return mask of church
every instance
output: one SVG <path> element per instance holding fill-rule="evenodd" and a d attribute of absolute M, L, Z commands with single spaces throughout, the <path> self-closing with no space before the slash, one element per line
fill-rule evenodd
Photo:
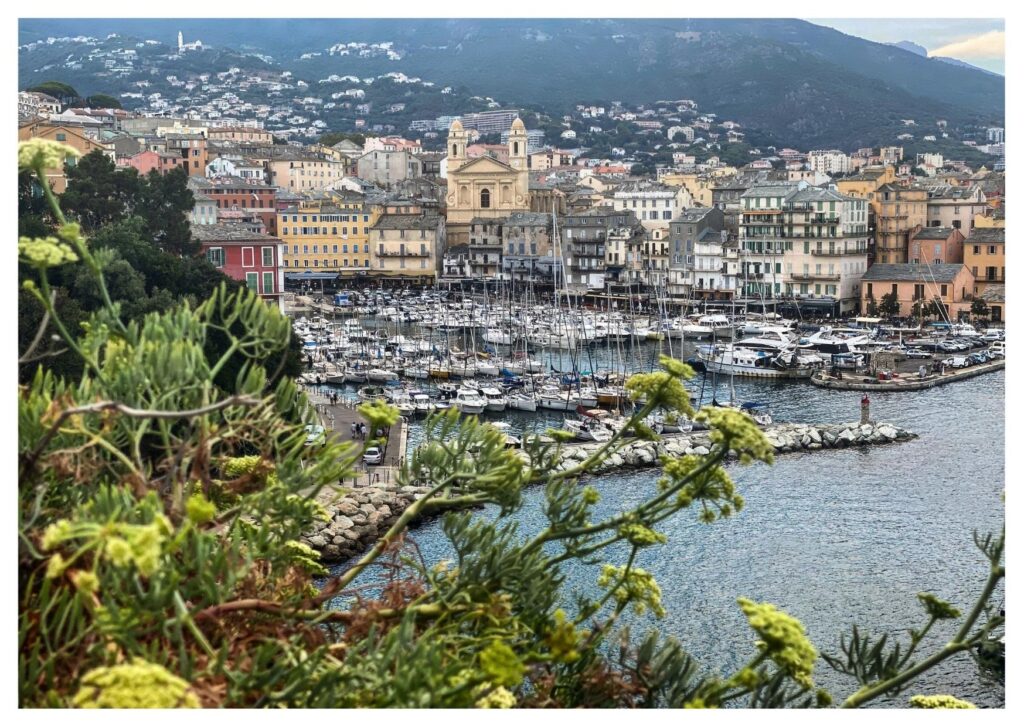
<path fill-rule="evenodd" d="M 508 164 L 491 156 L 466 158 L 467 133 L 458 119 L 452 123 L 449 131 L 447 147 L 447 238 L 449 247 L 469 243 L 469 226 L 472 219 L 507 217 L 510 213 L 531 211 L 526 128 L 522 120 L 517 118 L 512 124 L 508 142 Z"/>

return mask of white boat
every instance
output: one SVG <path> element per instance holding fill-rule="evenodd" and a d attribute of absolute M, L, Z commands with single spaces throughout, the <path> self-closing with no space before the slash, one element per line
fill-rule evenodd
<path fill-rule="evenodd" d="M 483 339 L 486 343 L 500 345 L 511 345 L 512 341 L 512 336 L 508 333 L 502 330 L 494 328 L 491 328 L 486 330 L 483 336 Z"/>
<path fill-rule="evenodd" d="M 376 383 L 382 383 L 394 380 L 398 378 L 398 374 L 394 371 L 387 369 L 375 368 L 369 370 L 366 374 L 368 381 Z"/>
<path fill-rule="evenodd" d="M 550 409 L 560 411 L 575 411 L 580 402 L 578 396 L 570 390 L 561 390 L 556 387 L 550 386 L 543 387 L 537 395 L 537 403 L 540 408 Z"/>
<path fill-rule="evenodd" d="M 507 408 L 509 401 L 500 390 L 492 387 L 488 387 L 480 390 L 480 392 L 486 400 L 486 409 L 489 411 L 503 411 Z"/>
<path fill-rule="evenodd" d="M 478 361 L 476 364 L 476 370 L 478 375 L 496 377 L 500 374 L 500 370 L 498 366 L 493 363 L 485 361 Z"/>
<path fill-rule="evenodd" d="M 719 314 L 701 316 L 697 321 L 683 325 L 682 330 L 685 336 L 695 338 L 709 337 L 713 335 L 716 337 L 731 337 L 733 333 L 733 325 L 727 316 Z"/>
<path fill-rule="evenodd" d="M 416 408 L 408 392 L 401 389 L 397 389 L 386 392 L 386 396 L 390 399 L 390 403 L 397 408 L 400 414 L 405 417 L 412 417 L 416 412 Z"/>
<path fill-rule="evenodd" d="M 507 447 L 520 447 L 522 444 L 522 440 L 511 432 L 511 425 L 506 422 L 497 422 L 493 422 L 491 425 L 505 436 L 505 442 Z"/>
<path fill-rule="evenodd" d="M 564 429 L 572 433 L 579 441 L 587 441 L 606 442 L 612 438 L 613 434 L 611 430 L 603 423 L 598 419 L 589 417 L 582 419 L 568 419 L 564 420 L 563 425 Z"/>
<path fill-rule="evenodd" d="M 526 392 L 521 391 L 509 394 L 508 399 L 508 406 L 509 408 L 521 411 L 536 412 L 538 407 L 537 399 L 532 395 Z"/>
<path fill-rule="evenodd" d="M 476 389 L 460 388 L 457 392 L 456 396 L 453 402 L 458 411 L 463 414 L 479 414 L 483 412 L 487 405 L 486 399 L 480 395 Z"/>
<path fill-rule="evenodd" d="M 775 352 L 742 347 L 741 345 L 727 344 L 723 346 L 707 346 L 699 347 L 697 353 L 708 372 L 756 378 L 809 378 L 825 362 L 815 354 L 799 353 L 795 350 Z"/>
<path fill-rule="evenodd" d="M 416 414 L 420 416 L 426 416 L 434 412 L 437 408 L 434 402 L 432 402 L 428 395 L 423 393 L 414 393 L 411 397 Z"/>

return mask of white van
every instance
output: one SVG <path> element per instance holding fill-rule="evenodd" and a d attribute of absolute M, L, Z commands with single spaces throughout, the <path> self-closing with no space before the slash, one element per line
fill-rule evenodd
<path fill-rule="evenodd" d="M 990 354 L 1001 357 L 1005 357 L 1005 341 L 996 341 L 989 346 L 988 350 Z"/>

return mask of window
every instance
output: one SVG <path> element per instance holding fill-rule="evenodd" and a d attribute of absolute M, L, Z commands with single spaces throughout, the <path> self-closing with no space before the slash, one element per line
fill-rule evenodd
<path fill-rule="evenodd" d="M 490 208 L 490 192 L 487 188 L 481 191 L 480 200 L 480 208 Z"/>
<path fill-rule="evenodd" d="M 945 297 L 947 294 L 947 287 L 949 287 L 945 284 L 940 285 L 940 292 L 941 296 Z"/>
<path fill-rule="evenodd" d="M 62 141 L 60 142 L 66 141 L 66 134 L 64 133 L 58 133 L 55 135 L 57 141 Z"/>
<path fill-rule="evenodd" d="M 274 267 L 274 247 L 266 246 L 262 248 L 262 265 L 265 267 Z"/>
<path fill-rule="evenodd" d="M 258 274 L 255 272 L 246 272 L 246 284 L 249 290 L 258 291 Z"/>
<path fill-rule="evenodd" d="M 207 260 L 216 267 L 219 268 L 224 266 L 224 253 L 223 248 L 218 247 L 214 248 L 207 249 Z"/>
<path fill-rule="evenodd" d="M 274 293 L 274 272 L 263 272 L 263 294 L 270 294 Z"/>
<path fill-rule="evenodd" d="M 242 247 L 242 267 L 254 267 L 254 247 Z"/>

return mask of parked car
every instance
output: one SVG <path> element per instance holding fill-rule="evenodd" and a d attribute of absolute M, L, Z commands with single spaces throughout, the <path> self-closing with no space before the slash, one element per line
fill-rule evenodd
<path fill-rule="evenodd" d="M 326 432 L 324 427 L 320 425 L 306 425 L 305 428 L 307 435 L 305 446 L 323 446 L 326 442 Z"/>
<path fill-rule="evenodd" d="M 945 366 L 953 368 L 964 368 L 970 365 L 967 357 L 959 356 L 949 357 L 942 362 Z"/>
<path fill-rule="evenodd" d="M 383 463 L 384 454 L 381 448 L 375 446 L 367 449 L 363 456 L 364 463 L 371 465 L 379 465 Z"/>
<path fill-rule="evenodd" d="M 991 344 L 988 350 L 991 355 L 1002 358 L 1005 357 L 1005 341 L 998 341 Z"/>
<path fill-rule="evenodd" d="M 905 351 L 906 357 L 912 359 L 930 359 L 933 354 L 920 348 L 910 348 Z"/>
<path fill-rule="evenodd" d="M 956 344 L 951 341 L 942 341 L 937 344 L 939 350 L 944 352 L 951 353 L 960 350 Z"/>
<path fill-rule="evenodd" d="M 974 352 L 969 354 L 967 358 L 973 364 L 980 364 L 985 363 L 990 359 L 985 353 L 981 352 Z"/>

